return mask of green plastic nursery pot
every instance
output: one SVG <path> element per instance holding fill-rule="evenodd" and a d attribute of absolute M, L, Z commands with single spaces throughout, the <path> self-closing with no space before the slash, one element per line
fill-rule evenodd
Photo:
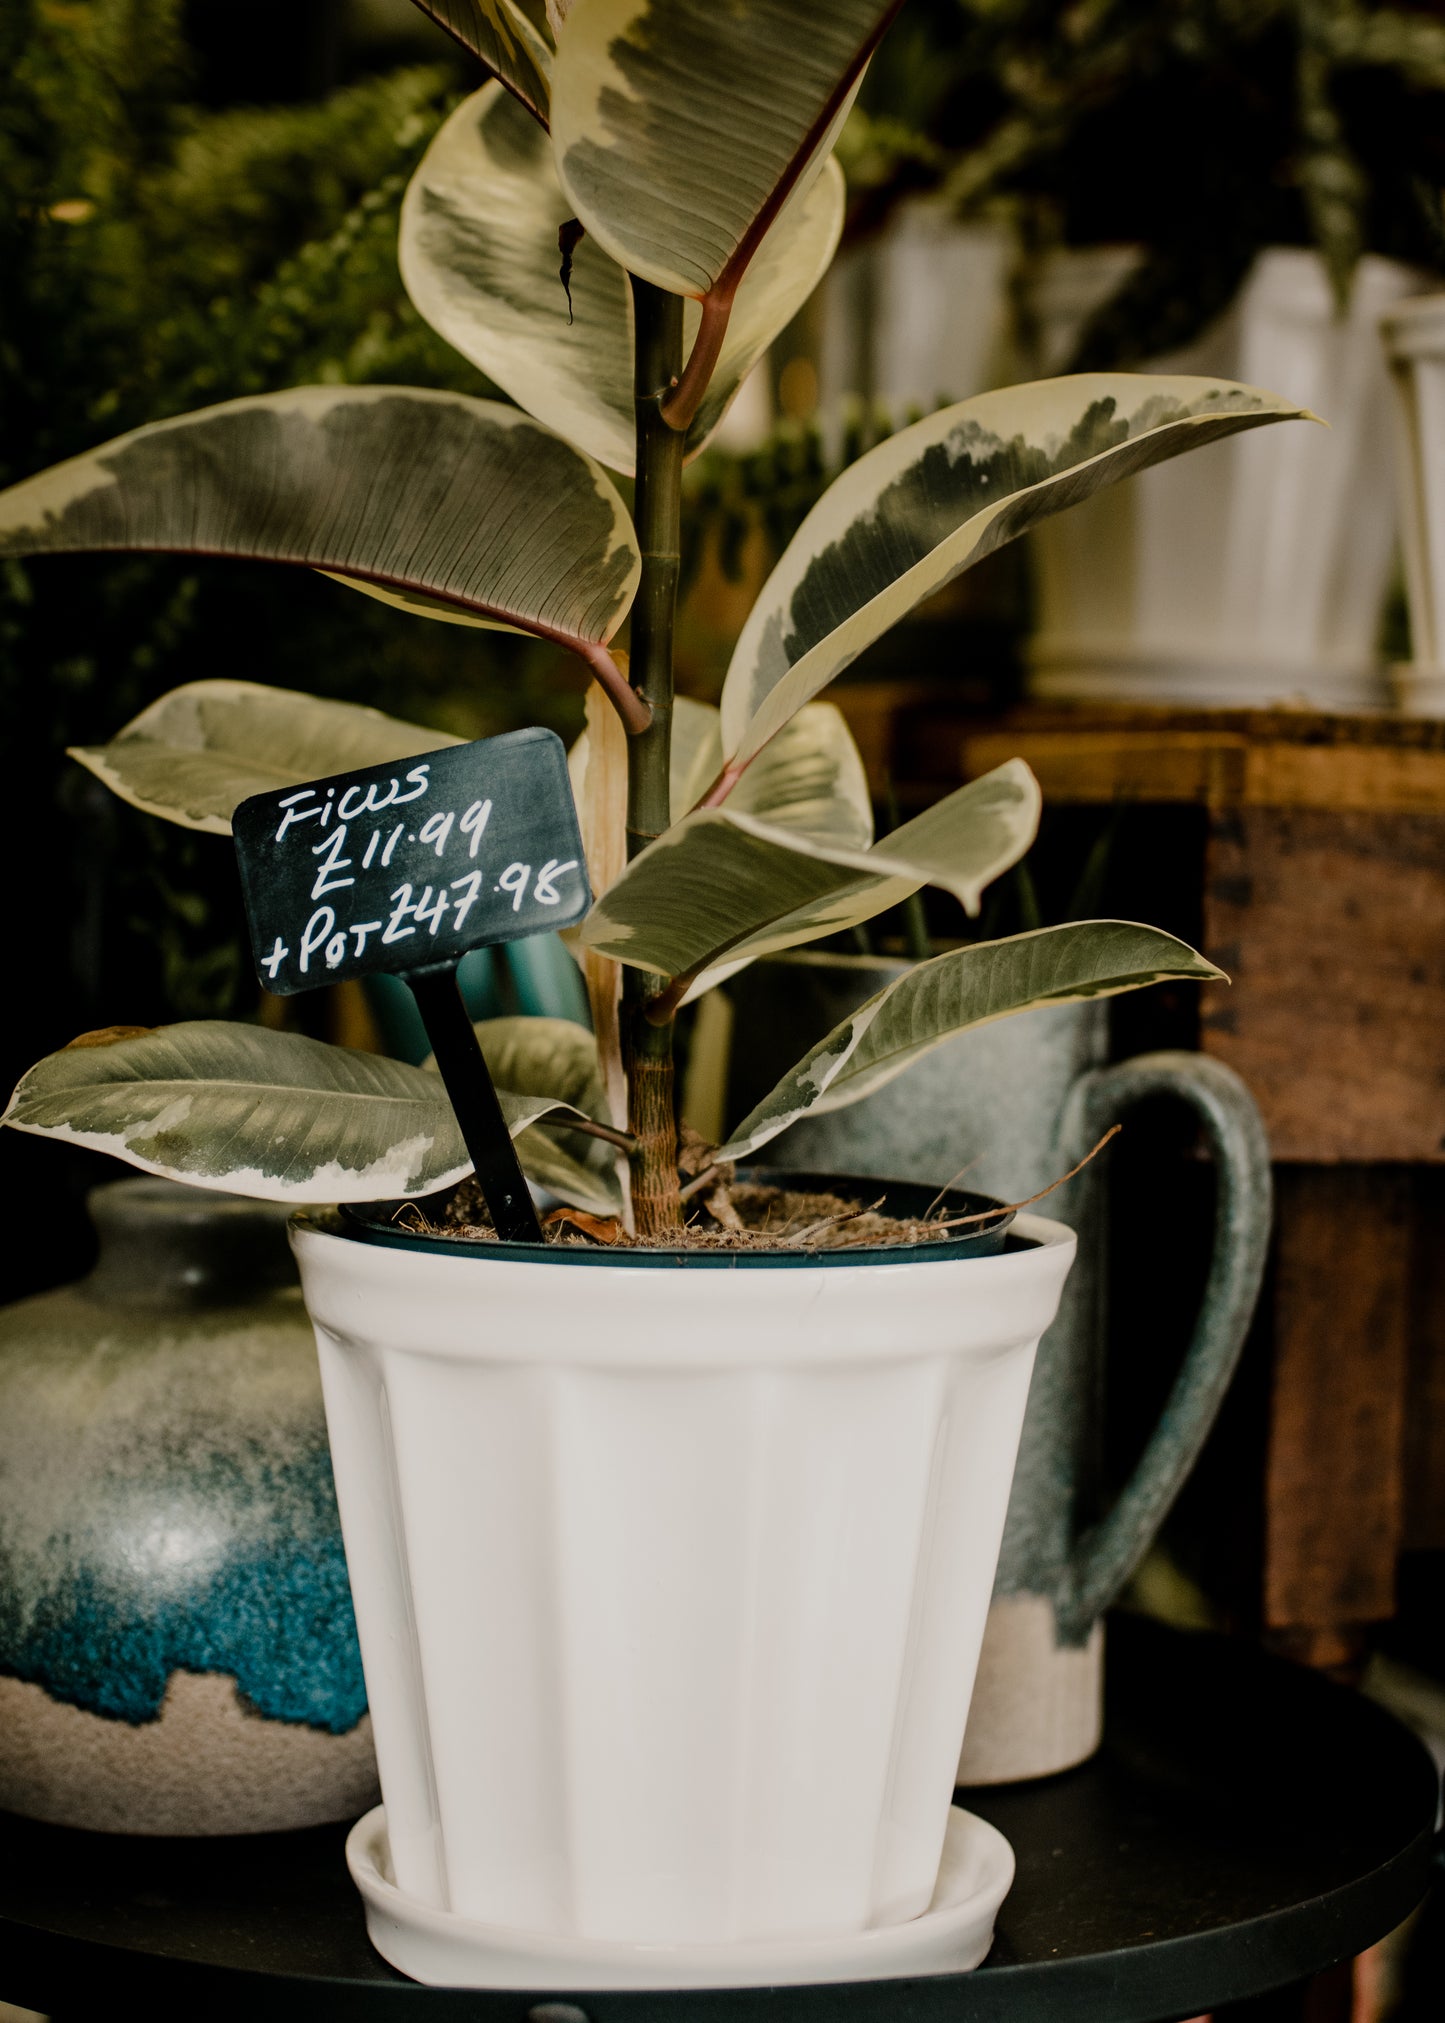
<path fill-rule="evenodd" d="M 990 1220 L 937 1244 L 837 1252 L 706 1253 L 522 1246 L 411 1237 L 379 1210 L 297 1216 L 291 1230 L 316 1340 L 385 1805 L 353 1834 L 352 1860 L 374 1941 L 392 1963 L 421 1980 L 479 1985 L 596 1986 L 594 1948 L 727 1945 L 872 1933 L 914 1921 L 956 1968 L 981 1960 L 1012 1868 L 1005 1848 L 982 1863 L 968 1914 L 940 1931 L 924 1918 L 958 1829 L 951 1798 L 1033 1361 L 1075 1251 L 1072 1231 L 957 1192 L 944 1205 Z M 787 1174 L 788 1180 L 921 1214 L 938 1190 Z M 558 1982 L 560 1943 L 582 1978 Z M 523 1957 L 543 1979 L 508 1982 Z"/>

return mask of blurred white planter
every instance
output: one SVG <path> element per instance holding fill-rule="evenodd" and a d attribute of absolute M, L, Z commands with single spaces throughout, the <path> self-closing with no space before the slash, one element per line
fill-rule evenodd
<path fill-rule="evenodd" d="M 1347 315 L 1337 319 L 1324 267 L 1312 251 L 1277 248 L 1261 254 L 1232 309 L 1188 349 L 1154 362 L 1153 370 L 1217 375 L 1263 386 L 1314 410 L 1331 425 L 1282 424 L 1244 434 L 1155 468 L 1044 524 L 1033 537 L 1039 594 L 1038 630 L 1030 648 L 1033 693 L 1045 697 L 1253 706 L 1288 700 L 1342 708 L 1372 707 L 1386 700 L 1377 641 L 1394 549 L 1395 491 L 1389 440 L 1389 386 L 1377 336 L 1380 314 L 1418 284 L 1410 270 L 1372 255 L 1360 263 Z M 1046 369 L 1057 369 L 1084 318 L 1128 272 L 1127 248 L 1056 255 L 1041 285 L 1039 313 Z"/>
<path fill-rule="evenodd" d="M 1054 250 L 1041 258 L 1024 283 L 1033 328 L 1020 332 L 1021 351 L 1010 377 L 1019 380 L 1057 376 L 1067 370 L 1088 320 L 1115 295 L 1143 260 L 1142 248 L 1127 244 L 1102 244 L 1086 247 Z M 1022 340 L 1032 339 L 1031 356 Z"/>
<path fill-rule="evenodd" d="M 1391 672 L 1397 705 L 1416 714 L 1445 715 L 1445 294 L 1433 294 L 1405 303 L 1384 317 L 1382 327 L 1396 395 L 1396 436 L 1403 544 L 1414 659 Z"/>
<path fill-rule="evenodd" d="M 883 408 L 899 424 L 913 408 L 925 413 L 948 401 L 966 398 L 1006 380 L 1010 324 L 1007 282 L 1014 255 L 1010 235 L 999 227 L 959 224 L 937 200 L 917 199 L 902 204 L 879 236 L 849 249 L 838 259 L 824 283 L 819 370 L 820 408 L 828 426 L 838 431 L 849 400 Z"/>
<path fill-rule="evenodd" d="M 1060 1224 L 1020 1217 L 1030 1247 L 947 1261 L 717 1269 L 513 1261 L 366 1245 L 301 1218 L 293 1237 L 319 1347 L 334 1467 L 379 1759 L 394 1896 L 415 1903 L 417 1931 L 439 1911 L 515 1932 L 667 1946 L 850 1934 L 916 1919 L 933 1897 L 1037 1341 L 1053 1317 L 1076 1243 Z M 395 1904 L 372 1938 L 404 1970 L 430 1977 L 396 1937 Z"/>

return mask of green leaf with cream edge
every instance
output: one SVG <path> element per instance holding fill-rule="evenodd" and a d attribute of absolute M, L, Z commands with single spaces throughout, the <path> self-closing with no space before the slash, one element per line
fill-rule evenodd
<path fill-rule="evenodd" d="M 865 850 L 874 842 L 872 802 L 863 761 L 842 712 L 831 704 L 817 703 L 806 706 L 772 741 L 729 798 L 729 810 L 778 827 L 800 831 L 816 839 Z M 680 697 L 674 705 L 670 798 L 673 822 L 680 822 L 697 807 L 722 765 L 720 713 L 716 706 Z"/>
<path fill-rule="evenodd" d="M 633 601 L 641 564 L 627 509 L 601 466 L 528 417 L 498 403 L 414 389 L 308 387 L 246 398 L 141 428 L 0 493 L 0 556 L 102 550 L 192 553 L 277 561 L 319 569 L 362 591 L 425 613 L 523 630 L 555 641 L 582 657 L 625 712 L 640 709 L 606 649 Z"/>
<path fill-rule="evenodd" d="M 869 57 L 901 0 L 834 0 L 802 21 L 792 0 L 573 0 L 552 75 L 551 126 L 559 179 L 574 213 L 601 248 L 632 275 L 705 304 L 700 327 L 678 390 L 663 408 L 681 426 L 691 421 L 717 361 L 743 277 L 789 196 L 805 191 L 825 163 Z"/>
<path fill-rule="evenodd" d="M 863 761 L 841 712 L 833 705 L 820 703 L 807 706 L 789 723 L 740 782 L 729 802 L 729 809 L 787 829 L 799 829 L 822 840 L 866 850 L 873 841 L 872 805 Z M 721 767 L 720 714 L 715 705 L 680 696 L 674 702 L 670 744 L 670 802 L 673 821 L 678 823 L 696 806 Z M 582 805 L 589 736 L 584 730 L 568 754 L 575 797 Z"/>
<path fill-rule="evenodd" d="M 152 1173 L 200 1186 L 273 1200 L 314 1203 L 419 1195 L 450 1185 L 472 1169 L 446 1092 L 435 1074 L 381 1056 L 339 1048 L 303 1036 L 219 1021 L 198 1021 L 161 1028 L 99 1044 L 89 1040 L 48 1056 L 22 1076 L 2 1120 L 16 1129 L 96 1149 Z M 499 1092 L 503 1112 L 526 1170 L 534 1153 L 539 1183 L 554 1188 L 574 1169 L 586 1205 L 605 1212 L 617 1199 L 609 1174 L 585 1170 L 531 1127 L 545 1117 L 573 1118 L 585 1112 L 551 1094 Z"/>
<path fill-rule="evenodd" d="M 350 770 L 408 759 L 460 742 L 450 735 L 398 720 L 369 708 L 242 681 L 204 679 L 173 690 L 145 709 L 105 745 L 71 748 L 70 754 L 122 799 L 141 810 L 184 827 L 229 836 L 234 809 L 247 797 Z"/>
<path fill-rule="evenodd" d="M 974 914 L 985 886 L 1022 857 L 1036 834 L 1040 807 L 1038 783 L 1023 761 L 1013 760 L 960 789 L 868 849 L 747 815 L 731 799 L 724 809 L 692 811 L 638 855 L 594 907 L 581 929 L 581 941 L 620 962 L 682 981 L 694 997 L 753 959 L 836 932 L 876 916 L 929 882 L 951 892 Z"/>
<path fill-rule="evenodd" d="M 920 601 L 1043 518 L 1155 463 L 1245 429 L 1315 416 L 1260 389 L 1199 377 L 1093 373 L 1023 385 L 974 397 L 932 415 L 879 445 L 843 474 L 807 516 L 765 585 L 734 650 L 721 699 L 723 745 L 729 766 L 720 793 L 798 710 Z"/>
<path fill-rule="evenodd" d="M 414 0 L 418 7 L 471 53 L 477 56 L 544 128 L 550 119 L 551 74 L 555 54 L 557 29 L 566 16 L 571 0 Z"/>
<path fill-rule="evenodd" d="M 477 1022 L 474 1027 L 496 1087 L 511 1101 L 538 1100 L 557 1106 L 553 1114 L 559 1123 L 567 1113 L 606 1125 L 609 1115 L 599 1067 L 596 1042 L 589 1030 L 570 1020 L 541 1016 L 512 1016 Z M 580 1131 L 528 1128 L 516 1137 L 517 1151 L 527 1177 L 573 1205 L 603 1214 L 616 1212 L 621 1204 L 614 1146 Z"/>
<path fill-rule="evenodd" d="M 548 138 L 501 86 L 493 83 L 462 103 L 439 130 L 412 180 L 402 208 L 398 251 L 402 278 L 416 309 L 444 339 L 533 415 L 612 468 L 631 474 L 635 457 L 632 293 L 625 273 L 594 239 L 585 236 L 574 251 L 569 303 L 559 278 L 558 229 L 573 213 L 556 177 Z M 831 159 L 814 182 L 784 207 L 741 282 L 721 355 L 686 440 L 686 455 L 696 454 L 719 424 L 743 379 L 812 292 L 832 259 L 842 227 L 845 196 L 842 172 Z M 691 347 L 702 311 L 689 301 L 684 314 L 684 347 Z"/>
<path fill-rule="evenodd" d="M 1095 921 L 1044 929 L 997 942 L 981 943 L 919 963 L 840 1023 L 808 1053 L 744 1119 L 717 1156 L 727 1160 L 744 1159 L 806 1113 L 840 1109 L 878 1090 L 940 1043 L 962 1031 L 1039 1006 L 1114 995 L 1168 979 L 1227 980 L 1222 972 L 1181 941 L 1156 929 L 1125 922 Z"/>

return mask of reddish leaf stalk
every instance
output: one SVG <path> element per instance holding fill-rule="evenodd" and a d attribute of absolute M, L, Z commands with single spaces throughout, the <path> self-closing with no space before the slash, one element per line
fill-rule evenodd
<path fill-rule="evenodd" d="M 628 734 L 635 737 L 647 732 L 653 722 L 653 711 L 646 697 L 629 682 L 604 644 L 589 642 L 580 644 L 569 642 L 586 664 L 615 707 Z"/>
<path fill-rule="evenodd" d="M 662 415 L 670 427 L 681 432 L 691 426 L 719 357 L 739 284 L 756 252 L 819 146 L 887 29 L 903 4 L 903 0 L 892 0 L 830 94 L 703 301 L 701 321 L 687 365 L 662 402 Z"/>
<path fill-rule="evenodd" d="M 735 294 L 735 286 L 725 289 L 720 281 L 703 299 L 701 320 L 685 369 L 661 402 L 661 413 L 668 427 L 684 433 L 693 421 L 718 363 L 730 320 Z"/>
<path fill-rule="evenodd" d="M 739 763 L 734 759 L 728 762 L 697 805 L 698 809 L 714 809 L 722 805 L 731 793 L 750 763 L 750 759 Z"/>
<path fill-rule="evenodd" d="M 647 1000 L 644 1009 L 644 1015 L 652 1025 L 667 1025 L 673 1020 L 698 972 L 693 970 L 668 980 L 665 986 Z"/>

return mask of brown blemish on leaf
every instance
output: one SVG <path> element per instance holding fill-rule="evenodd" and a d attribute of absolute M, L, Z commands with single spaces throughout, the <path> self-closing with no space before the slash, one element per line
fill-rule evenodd
<path fill-rule="evenodd" d="M 134 1025 L 116 1025 L 83 1033 L 72 1040 L 62 1051 L 114 1045 L 127 1040 L 148 1035 L 157 1029 Z"/>

